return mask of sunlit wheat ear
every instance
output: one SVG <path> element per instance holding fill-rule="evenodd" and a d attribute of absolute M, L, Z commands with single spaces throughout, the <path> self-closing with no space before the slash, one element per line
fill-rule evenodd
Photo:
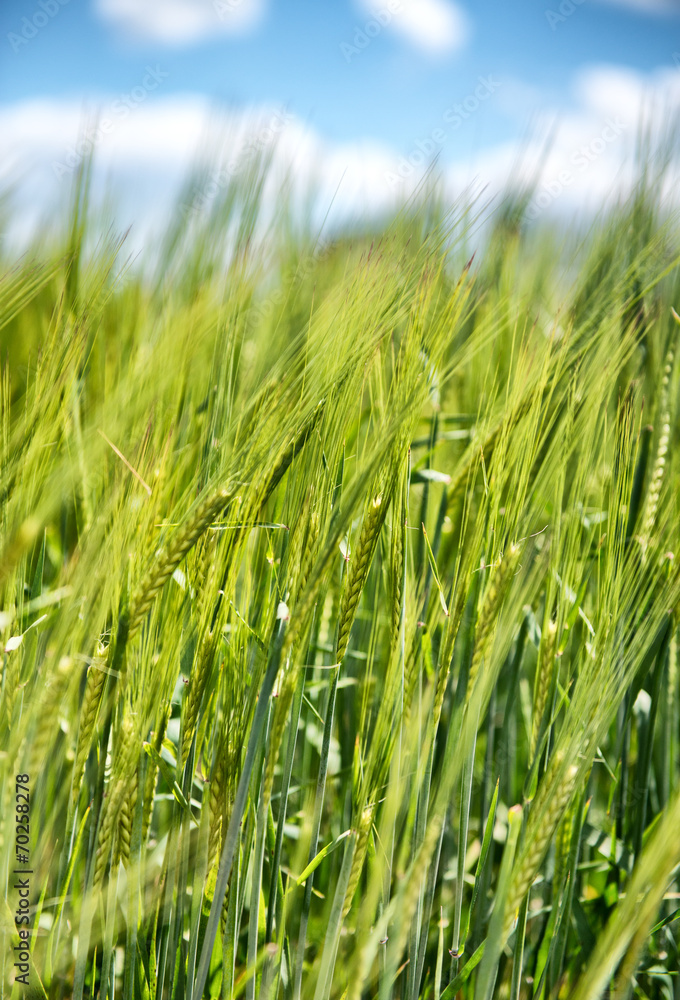
<path fill-rule="evenodd" d="M 309 507 L 310 499 L 309 490 L 305 497 L 305 506 L 299 513 L 290 531 L 290 538 L 288 547 L 286 568 L 287 574 L 287 590 L 291 600 L 299 590 L 301 565 L 310 515 Z"/>
<path fill-rule="evenodd" d="M 421 660 L 421 626 L 412 631 L 410 641 L 406 644 L 403 668 L 403 684 L 404 692 L 403 699 L 404 725 L 408 726 L 411 716 L 412 704 L 419 674 L 419 667 Z M 391 658 L 395 658 L 397 651 L 395 642 L 391 649 Z"/>
<path fill-rule="evenodd" d="M 447 620 L 444 638 L 440 652 L 433 708 L 433 713 L 435 729 L 438 727 L 450 672 L 454 646 L 463 616 L 467 595 L 467 583 L 463 582 L 457 589 L 453 610 Z"/>
<path fill-rule="evenodd" d="M 310 513 L 307 525 L 306 537 L 303 541 L 302 554 L 299 573 L 296 585 L 296 594 L 298 595 L 305 589 L 311 573 L 317 553 L 317 545 L 319 537 L 320 527 L 320 516 L 318 510 L 313 509 Z"/>
<path fill-rule="evenodd" d="M 543 807 L 540 813 L 534 807 L 531 813 L 541 817 L 536 823 L 527 823 L 526 839 L 510 885 L 503 931 L 504 941 L 509 935 L 518 910 L 526 893 L 534 880 L 552 837 L 554 830 L 571 798 L 574 791 L 578 770 L 577 765 L 571 765 L 566 771 L 557 785 L 547 793 L 549 797 L 547 802 L 538 802 Z M 543 780 L 544 784 L 550 777 L 550 768 Z"/>
<path fill-rule="evenodd" d="M 405 597 L 404 590 L 406 571 L 408 515 L 408 473 L 403 476 L 404 483 L 399 483 L 398 493 L 395 497 L 393 508 L 393 520 L 391 536 L 391 582 L 392 586 L 391 603 L 391 646 L 395 647 L 399 641 L 401 625 L 404 618 L 404 603 Z"/>
<path fill-rule="evenodd" d="M 121 669 L 125 662 L 123 654 L 126 644 L 138 631 L 157 596 L 187 553 L 191 550 L 213 521 L 234 499 L 233 495 L 228 489 L 222 489 L 206 498 L 186 524 L 175 533 L 167 550 L 157 553 L 157 561 L 147 572 L 130 600 L 129 609 L 120 617 L 117 642 L 108 647 L 108 663 L 120 656 Z M 104 688 L 104 681 L 98 682 L 94 678 L 84 708 L 88 708 L 83 732 L 91 739 Z M 79 738 L 81 760 L 77 757 L 78 768 L 74 772 L 78 779 L 74 787 L 79 783 L 89 750 L 86 739 L 81 742 Z"/>
<path fill-rule="evenodd" d="M 111 777 L 106 788 L 106 795 L 103 802 L 96 849 L 93 880 L 94 891 L 101 885 L 105 872 L 107 863 L 112 850 L 115 830 L 119 819 L 120 809 L 124 796 L 129 793 L 130 785 L 138 759 L 139 746 L 136 732 L 133 723 L 126 718 L 121 726 L 119 748 L 113 763 Z"/>
<path fill-rule="evenodd" d="M 223 488 L 206 497 L 186 523 L 174 533 L 166 549 L 157 553 L 155 561 L 140 582 L 130 601 L 128 620 L 128 640 L 135 635 L 152 606 L 155 599 L 182 560 L 198 541 L 217 516 L 221 514 L 234 498 L 234 493 L 229 489 Z"/>
<path fill-rule="evenodd" d="M 129 866 L 133 824 L 139 788 L 138 777 L 137 773 L 132 773 L 127 793 L 123 795 L 120 808 L 119 820 L 114 841 L 113 865 L 114 869 L 120 859 L 126 868 Z"/>
<path fill-rule="evenodd" d="M 182 721 L 182 741 L 180 757 L 180 764 L 183 769 L 188 758 L 197 723 L 199 710 L 210 674 L 217 647 L 218 637 L 214 633 L 208 635 L 200 644 L 190 676 L 183 706 Z"/>
<path fill-rule="evenodd" d="M 0 725 L 11 727 L 14 708 L 16 703 L 21 671 L 22 653 L 21 647 L 5 651 L 5 668 L 3 682 L 4 689 L 2 701 L 0 705 Z"/>
<path fill-rule="evenodd" d="M 659 399 L 658 418 L 662 424 L 645 505 L 642 523 L 641 543 L 643 555 L 646 554 L 652 538 L 664 475 L 670 439 L 670 426 L 671 418 L 669 406 L 669 391 L 674 359 L 674 347 L 670 348 L 666 356 Z"/>
<path fill-rule="evenodd" d="M 493 572 L 483 598 L 477 621 L 474 650 L 471 663 L 466 694 L 466 706 L 472 695 L 483 660 L 491 648 L 499 613 L 509 585 L 519 562 L 520 547 L 514 543 L 502 556 L 500 562 Z"/>
<path fill-rule="evenodd" d="M 340 663 L 344 658 L 359 599 L 368 573 L 380 530 L 385 516 L 387 504 L 383 495 L 377 495 L 370 504 L 363 523 L 355 552 L 351 555 L 340 606 L 336 647 L 336 662 Z"/>
<path fill-rule="evenodd" d="M 208 871 L 212 869 L 221 848 L 224 831 L 224 822 L 227 814 L 228 804 L 228 776 L 231 771 L 232 757 L 229 753 L 228 742 L 228 731 L 226 729 L 218 746 L 215 763 L 209 785 L 208 805 L 210 812 L 210 820 L 208 846 Z"/>
<path fill-rule="evenodd" d="M 357 837 L 342 913 L 342 920 L 346 918 L 351 908 L 352 903 L 361 875 L 368 845 L 369 837 L 375 814 L 375 803 L 371 803 L 364 808 L 357 832 Z"/>
<path fill-rule="evenodd" d="M 536 751 L 539 733 L 545 710 L 553 675 L 555 654 L 556 650 L 558 626 L 555 622 L 549 621 L 544 634 L 541 639 L 536 667 L 534 690 L 534 701 L 530 747 L 530 761 L 533 761 Z"/>
<path fill-rule="evenodd" d="M 564 880 L 568 874 L 567 869 L 578 799 L 576 796 L 565 812 L 557 827 L 555 838 L 555 863 L 552 882 L 554 899 L 558 898 L 563 886 Z"/>
<path fill-rule="evenodd" d="M 86 762 L 89 755 L 95 730 L 97 718 L 107 674 L 105 668 L 107 657 L 107 650 L 100 646 L 98 654 L 92 661 L 87 671 L 83 700 L 80 715 L 76 752 L 73 774 L 73 797 L 77 799 Z"/>

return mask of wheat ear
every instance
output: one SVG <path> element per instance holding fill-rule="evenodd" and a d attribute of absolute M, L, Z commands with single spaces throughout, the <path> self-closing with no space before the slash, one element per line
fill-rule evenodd
<path fill-rule="evenodd" d="M 661 423 L 661 430 L 645 506 L 641 540 L 644 555 L 649 545 L 654 527 L 664 475 L 666 460 L 670 439 L 669 389 L 674 359 L 674 351 L 672 347 L 667 354 L 665 362 L 660 395 L 660 403 L 659 407 Z"/>
<path fill-rule="evenodd" d="M 118 860 L 121 860 L 125 867 L 129 867 L 133 823 L 139 790 L 138 773 L 133 773 L 130 783 L 128 794 L 123 796 L 120 809 L 120 813 L 114 850 L 114 867 Z"/>
<path fill-rule="evenodd" d="M 103 803 L 98 835 L 93 880 L 94 891 L 101 885 L 109 856 L 113 845 L 114 834 L 119 816 L 119 811 L 124 797 L 129 788 L 131 779 L 138 760 L 138 742 L 132 722 L 125 718 L 121 728 L 119 743 L 120 748 L 113 765 L 112 774 Z"/>
<path fill-rule="evenodd" d="M 105 650 L 100 648 L 99 655 L 94 658 L 87 671 L 83 700 L 81 709 L 74 767 L 72 793 L 75 801 L 78 797 L 86 762 L 90 752 L 106 676 L 104 666 L 106 661 Z"/>
<path fill-rule="evenodd" d="M 577 765 L 570 765 L 562 779 L 553 790 L 546 808 L 540 813 L 532 808 L 532 815 L 539 816 L 539 821 L 530 825 L 527 831 L 527 840 L 511 883 L 507 904 L 503 934 L 503 939 L 507 940 L 511 930 L 515 915 L 534 879 L 545 854 L 554 830 L 571 798 L 578 773 Z"/>
<path fill-rule="evenodd" d="M 554 662 L 557 643 L 557 623 L 549 621 L 541 640 L 536 669 L 534 692 L 534 701 L 530 747 L 530 759 L 532 763 L 535 756 L 540 729 L 553 676 Z"/>
<path fill-rule="evenodd" d="M 222 845 L 223 827 L 227 809 L 227 797 L 228 789 L 227 776 L 232 770 L 232 762 L 228 747 L 228 731 L 225 731 L 218 745 L 215 763 L 209 785 L 208 805 L 210 812 L 210 819 L 208 841 L 208 870 L 211 870 L 217 858 Z"/>
<path fill-rule="evenodd" d="M 342 920 L 344 920 L 349 912 L 360 878 L 368 843 L 369 836 L 375 813 L 375 803 L 371 803 L 364 808 L 358 828 L 353 858 L 342 911 Z"/>
<path fill-rule="evenodd" d="M 130 602 L 127 630 L 127 639 L 132 638 L 141 625 L 156 597 L 182 560 L 198 541 L 216 517 L 227 507 L 234 497 L 230 489 L 221 489 L 204 499 L 190 518 L 172 537 L 168 548 L 157 553 L 156 560 L 141 580 Z"/>
<path fill-rule="evenodd" d="M 372 500 L 364 519 L 355 554 L 351 557 L 340 607 L 336 648 L 336 663 L 341 663 L 345 655 L 360 595 L 367 577 L 371 561 L 386 512 L 386 504 L 382 495 L 378 495 Z"/>
<path fill-rule="evenodd" d="M 217 637 L 215 633 L 209 633 L 201 644 L 190 675 L 188 688 L 185 695 L 183 715 L 182 742 L 180 756 L 180 764 L 183 769 L 188 759 L 195 730 L 200 707 L 209 677 L 217 645 Z"/>
<path fill-rule="evenodd" d="M 510 581 L 516 569 L 520 553 L 519 545 L 513 544 L 503 555 L 491 578 L 484 595 L 477 622 L 475 643 L 469 675 L 466 696 L 466 706 L 470 701 L 482 663 L 490 649 L 492 642 L 498 615 Z"/>

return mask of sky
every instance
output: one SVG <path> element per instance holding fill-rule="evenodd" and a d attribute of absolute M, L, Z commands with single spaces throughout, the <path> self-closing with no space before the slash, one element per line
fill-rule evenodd
<path fill-rule="evenodd" d="M 468 191 L 494 197 L 511 175 L 529 175 L 542 164 L 532 214 L 593 210 L 631 183 L 638 126 L 643 117 L 659 135 L 680 111 L 680 0 L 404 0 L 34 0 L 1 0 L 0 5 L 0 186 L 16 189 L 24 230 L 65 202 L 78 163 L 92 146 L 98 171 L 118 199 L 121 224 L 132 224 L 140 232 L 161 224 L 173 194 L 191 163 L 210 160 L 214 188 L 248 164 L 249 151 L 269 149 L 302 189 L 314 188 L 320 206 L 354 218 L 387 208 L 415 188 L 433 161 L 451 198 Z M 668 177 L 669 198 L 680 175 L 676 160 Z M 209 205 L 209 192 L 197 192 L 196 204 Z"/>

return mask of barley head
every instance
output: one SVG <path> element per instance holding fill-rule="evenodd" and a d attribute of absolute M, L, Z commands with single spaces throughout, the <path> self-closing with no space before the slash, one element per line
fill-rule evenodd
<path fill-rule="evenodd" d="M 340 663 L 344 658 L 348 644 L 350 631 L 353 623 L 361 592 L 367 577 L 372 557 L 386 512 L 386 505 L 382 495 L 378 495 L 373 500 L 364 519 L 357 546 L 356 552 L 351 557 L 340 607 L 336 652 L 336 662 Z"/>
<path fill-rule="evenodd" d="M 503 555 L 492 575 L 483 598 L 477 622 L 474 649 L 470 669 L 465 704 L 469 703 L 483 661 L 491 647 L 498 616 L 509 585 L 519 561 L 520 547 L 514 543 Z"/>

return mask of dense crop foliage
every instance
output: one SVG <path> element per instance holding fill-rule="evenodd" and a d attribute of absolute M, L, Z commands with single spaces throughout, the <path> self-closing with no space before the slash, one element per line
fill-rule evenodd
<path fill-rule="evenodd" d="M 17 774 L 30 783 L 30 996 L 153 998 L 445 998 L 678 997 L 680 856 L 679 510 L 677 337 L 680 290 L 678 230 L 660 218 L 646 183 L 569 250 L 556 233 L 526 231 L 520 199 L 508 199 L 471 261 L 470 213 L 447 217 L 425 198 L 370 234 L 343 235 L 321 246 L 282 218 L 258 224 L 266 167 L 251 166 L 202 213 L 181 213 L 144 266 L 128 267 L 124 242 L 96 233 L 80 176 L 68 238 L 45 240 L 17 262 L 4 260 L 0 289 L 2 371 L 0 522 L 2 861 L 5 996 L 14 975 Z"/>

